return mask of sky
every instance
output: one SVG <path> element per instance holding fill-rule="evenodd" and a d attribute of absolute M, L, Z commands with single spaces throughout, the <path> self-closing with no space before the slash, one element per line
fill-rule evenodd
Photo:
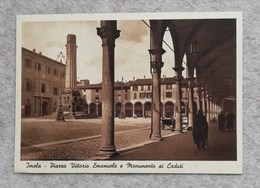
<path fill-rule="evenodd" d="M 37 52 L 41 51 L 43 55 L 55 60 L 57 59 L 57 55 L 61 52 L 66 56 L 66 48 L 65 46 L 68 34 L 76 34 L 77 52 L 77 80 L 89 79 L 91 84 L 100 83 L 102 80 L 102 53 L 101 38 L 97 35 L 96 28 L 101 26 L 99 21 L 53 21 L 51 22 L 24 22 L 22 26 L 22 47 L 31 50 L 35 48 Z M 118 30 L 121 30 L 120 37 L 116 39 L 115 56 L 115 81 L 121 81 L 123 76 L 124 82 L 131 80 L 135 77 L 135 79 L 144 78 L 151 78 L 150 69 L 150 59 L 148 50 L 150 45 L 149 37 L 150 35 L 149 28 L 140 20 L 125 21 L 117 21 L 117 26 Z M 166 52 L 163 56 L 164 67 L 162 69 L 162 76 L 173 77 L 175 74 L 172 68 L 174 64 L 174 54 L 164 43 L 163 47 Z M 164 39 L 169 45 L 173 47 L 169 32 L 165 32 Z"/>

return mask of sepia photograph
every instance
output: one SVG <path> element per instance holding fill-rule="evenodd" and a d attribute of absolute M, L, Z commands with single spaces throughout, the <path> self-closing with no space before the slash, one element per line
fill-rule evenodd
<path fill-rule="evenodd" d="M 197 173 L 220 174 L 242 174 L 242 14 L 238 12 L 188 12 L 184 13 L 92 14 L 50 15 L 17 15 L 16 78 L 15 172 L 20 173 Z"/>

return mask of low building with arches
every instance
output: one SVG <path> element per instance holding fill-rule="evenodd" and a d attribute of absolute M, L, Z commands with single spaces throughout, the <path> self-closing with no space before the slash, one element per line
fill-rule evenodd
<path fill-rule="evenodd" d="M 115 82 L 114 103 L 114 110 L 115 108 L 114 116 L 119 118 L 132 117 L 142 117 L 144 118 L 151 117 L 152 95 L 152 79 L 148 78 L 141 79 L 134 79 L 127 82 Z M 102 117 L 102 83 L 98 84 L 93 84 L 83 85 L 79 86 L 85 98 L 86 103 L 86 107 L 85 112 L 90 115 L 96 117 Z M 176 78 L 172 78 L 166 77 L 162 79 L 161 86 L 161 116 L 167 118 L 175 116 L 175 111 L 176 103 L 175 96 L 176 82 Z M 186 79 L 183 80 L 182 97 L 182 101 L 181 103 L 182 109 L 181 111 L 183 116 L 188 117 L 188 100 L 187 81 Z M 196 106 L 196 95 L 194 95 L 194 103 Z M 196 88 L 194 88 L 194 93 L 196 93 Z"/>

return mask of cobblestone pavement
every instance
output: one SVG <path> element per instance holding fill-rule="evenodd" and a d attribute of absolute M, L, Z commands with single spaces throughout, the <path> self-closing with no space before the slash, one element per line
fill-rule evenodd
<path fill-rule="evenodd" d="M 39 119 L 26 119 L 22 121 L 21 130 L 21 137 L 22 145 L 21 152 L 21 160 L 85 160 L 93 158 L 98 153 L 100 145 L 101 129 L 101 119 L 97 119 L 77 120 L 65 122 L 54 122 L 53 120 Z M 138 119 L 128 118 L 126 119 L 115 119 L 115 146 L 119 152 L 127 150 L 130 148 L 141 146 L 151 142 L 149 139 L 150 131 L 150 118 L 144 119 Z M 168 129 L 162 130 L 162 136 L 165 137 L 177 134 Z"/>

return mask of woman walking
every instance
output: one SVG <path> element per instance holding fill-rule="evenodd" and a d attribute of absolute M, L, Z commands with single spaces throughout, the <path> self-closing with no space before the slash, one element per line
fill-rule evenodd
<path fill-rule="evenodd" d="M 197 144 L 197 148 L 200 149 L 202 148 L 205 149 L 206 143 L 208 136 L 208 124 L 206 120 L 206 117 L 203 115 L 202 110 L 199 110 L 197 116 L 196 114 L 194 119 L 193 134 L 193 139 L 195 144 Z"/>

